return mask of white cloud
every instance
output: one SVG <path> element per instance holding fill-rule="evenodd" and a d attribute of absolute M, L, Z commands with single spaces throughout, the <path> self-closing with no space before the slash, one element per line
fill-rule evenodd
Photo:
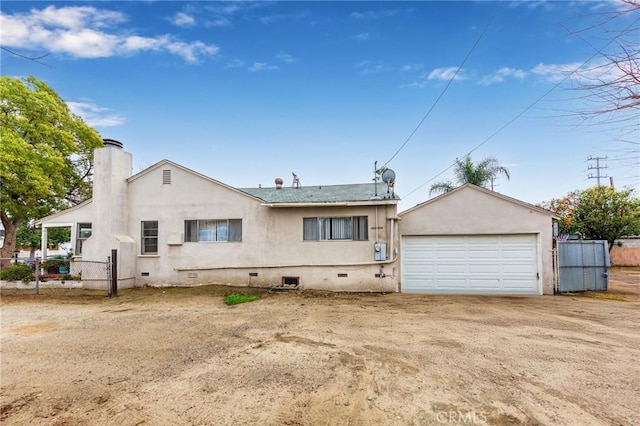
<path fill-rule="evenodd" d="M 543 77 L 550 82 L 556 83 L 562 80 L 569 74 L 577 70 L 581 65 L 581 63 L 577 63 L 557 64 L 548 64 L 541 63 L 536 66 L 530 71 L 535 74 Z"/>
<path fill-rule="evenodd" d="M 217 46 L 199 41 L 187 42 L 182 41 L 169 34 L 147 37 L 136 35 L 129 31 L 117 31 L 115 27 L 127 19 L 122 13 L 85 6 L 77 7 L 72 6 L 59 8 L 49 6 L 41 10 L 33 9 L 23 14 L 11 14 L 0 13 L 0 37 L 5 47 L 22 49 L 26 51 L 45 51 L 56 54 L 63 54 L 78 58 L 97 58 L 133 54 L 145 51 L 162 51 L 178 55 L 188 62 L 198 62 L 202 57 L 215 55 L 219 50 Z"/>
<path fill-rule="evenodd" d="M 166 41 L 161 38 L 153 38 L 137 36 L 130 36 L 125 39 L 123 46 L 125 50 L 133 52 L 140 50 L 140 51 L 149 50 L 155 50 L 160 48 L 161 44 Z"/>
<path fill-rule="evenodd" d="M 375 74 L 387 72 L 392 71 L 392 68 L 385 65 L 380 61 L 376 62 L 367 61 L 363 61 L 357 64 L 356 63 L 356 68 L 360 68 L 360 73 L 364 75 L 371 74 Z"/>
<path fill-rule="evenodd" d="M 546 10 L 552 10 L 554 6 L 551 1 L 545 0 L 532 0 L 530 1 L 517 1 L 509 2 L 509 8 L 525 7 L 530 10 L 536 10 L 539 8 Z"/>
<path fill-rule="evenodd" d="M 368 32 L 366 33 L 361 33 L 354 36 L 354 38 L 358 40 L 365 41 L 369 39 L 369 34 Z"/>
<path fill-rule="evenodd" d="M 266 63 L 260 62 L 256 62 L 250 66 L 249 69 L 250 72 L 255 72 L 269 70 L 275 70 L 279 69 L 279 67 L 275 65 L 270 65 Z"/>
<path fill-rule="evenodd" d="M 393 16 L 393 15 L 397 14 L 398 10 L 377 10 L 379 11 L 351 12 L 351 17 L 361 20 L 371 20 L 384 18 Z"/>
<path fill-rule="evenodd" d="M 244 61 L 242 61 L 238 59 L 233 59 L 224 66 L 225 69 L 234 68 L 243 68 L 245 65 Z"/>
<path fill-rule="evenodd" d="M 245 11 L 269 6 L 270 2 L 233 1 L 235 2 L 191 2 L 185 10 L 193 16 L 194 14 L 198 16 L 198 21 L 202 23 L 205 27 L 226 27 L 231 26 L 234 16 L 240 14 Z"/>
<path fill-rule="evenodd" d="M 424 73 L 415 81 L 411 83 L 401 85 L 400 88 L 407 88 L 405 87 L 421 89 L 428 86 L 431 80 L 449 81 L 453 78 L 455 80 L 465 80 L 464 70 L 461 70 L 456 74 L 457 67 L 444 67 L 442 68 L 436 68 L 428 73 Z M 406 65 L 400 68 L 401 71 L 416 71 L 424 67 L 420 64 L 409 64 L 411 65 Z"/>
<path fill-rule="evenodd" d="M 437 68 L 431 71 L 427 76 L 427 80 L 439 80 L 448 81 L 452 79 L 457 80 L 464 80 L 465 78 L 463 74 L 463 70 L 457 71 L 460 69 L 457 67 L 447 67 L 443 68 Z"/>
<path fill-rule="evenodd" d="M 421 89 L 427 86 L 428 84 L 426 80 L 420 80 L 408 84 L 404 84 L 400 86 L 400 88 L 404 88 L 407 87 Z"/>
<path fill-rule="evenodd" d="M 400 71 L 407 72 L 411 72 L 418 71 L 423 68 L 423 65 L 421 64 L 408 64 L 400 67 Z"/>
<path fill-rule="evenodd" d="M 219 18 L 215 18 L 212 20 L 206 21 L 205 26 L 210 27 L 226 27 L 231 25 L 231 21 L 229 19 L 222 17 L 217 17 Z"/>
<path fill-rule="evenodd" d="M 630 63 L 620 62 L 620 67 L 604 58 L 598 61 L 585 64 L 576 62 L 563 64 L 547 64 L 541 63 L 535 66 L 531 71 L 532 73 L 545 78 L 548 82 L 555 83 L 561 82 L 566 78 L 570 81 L 584 85 L 605 83 L 620 79 L 625 77 L 626 73 L 630 72 L 634 64 Z"/>
<path fill-rule="evenodd" d="M 110 109 L 97 106 L 94 102 L 74 102 L 68 101 L 66 103 L 72 113 L 81 117 L 82 117 L 86 124 L 93 127 L 109 127 L 118 126 L 124 124 L 126 120 L 125 118 L 117 114 L 109 113 Z"/>
<path fill-rule="evenodd" d="M 126 21 L 126 17 L 120 12 L 106 10 L 102 10 L 87 6 L 82 6 L 78 7 L 70 6 L 58 8 L 54 6 L 49 6 L 40 10 L 32 9 L 30 13 L 33 20 L 46 25 L 71 29 L 76 29 L 86 27 L 102 28 Z"/>
<path fill-rule="evenodd" d="M 171 20 L 174 25 L 181 27 L 188 27 L 193 26 L 197 23 L 196 22 L 194 17 L 184 12 L 178 12 Z"/>
<path fill-rule="evenodd" d="M 506 67 L 503 67 L 491 74 L 484 76 L 477 84 L 488 86 L 492 84 L 497 83 L 503 82 L 507 78 L 515 78 L 521 80 L 526 77 L 527 73 L 525 71 L 518 69 Z"/>
<path fill-rule="evenodd" d="M 291 20 L 296 21 L 308 17 L 311 13 L 304 11 L 303 12 L 287 14 L 275 14 L 265 15 L 258 18 L 258 19 L 262 24 L 267 25 L 275 24 L 276 23 L 287 20 Z"/>
<path fill-rule="evenodd" d="M 219 50 L 219 48 L 213 45 L 208 45 L 200 41 L 190 42 L 189 43 L 178 41 L 174 41 L 162 46 L 169 52 L 182 57 L 188 62 L 193 63 L 198 62 L 201 56 L 214 56 Z"/>
<path fill-rule="evenodd" d="M 297 61 L 297 59 L 291 55 L 283 52 L 280 52 L 275 55 L 276 59 L 280 60 L 286 63 L 293 63 Z"/>

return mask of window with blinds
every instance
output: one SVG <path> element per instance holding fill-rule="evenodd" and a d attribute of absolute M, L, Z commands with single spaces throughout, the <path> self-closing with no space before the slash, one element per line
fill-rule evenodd
<path fill-rule="evenodd" d="M 330 240 L 345 240 L 364 241 L 368 240 L 368 216 L 349 216 L 347 217 L 313 217 L 303 218 L 303 240 L 307 241 Z"/>
<path fill-rule="evenodd" d="M 185 220 L 185 242 L 233 242 L 242 241 L 242 219 L 227 219 L 219 220 L 208 219 L 204 220 Z"/>

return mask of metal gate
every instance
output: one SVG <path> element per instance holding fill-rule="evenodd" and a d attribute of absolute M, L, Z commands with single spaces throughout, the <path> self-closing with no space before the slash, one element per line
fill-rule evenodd
<path fill-rule="evenodd" d="M 558 293 L 589 291 L 606 291 L 608 287 L 609 276 L 608 269 L 610 265 L 610 261 L 607 241 L 601 240 L 579 240 L 575 241 L 557 242 L 558 256 Z"/>

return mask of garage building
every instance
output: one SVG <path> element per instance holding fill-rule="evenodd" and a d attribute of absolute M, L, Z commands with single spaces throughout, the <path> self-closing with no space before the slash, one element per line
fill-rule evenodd
<path fill-rule="evenodd" d="M 499 295 L 528 295 L 553 294 L 553 264 L 552 241 L 553 213 L 538 207 L 474 185 L 467 184 L 420 204 L 400 214 L 399 232 L 401 239 L 401 291 L 405 293 Z"/>

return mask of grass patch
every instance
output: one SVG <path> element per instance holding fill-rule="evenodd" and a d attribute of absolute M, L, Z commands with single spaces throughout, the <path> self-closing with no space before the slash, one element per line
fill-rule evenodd
<path fill-rule="evenodd" d="M 108 298 L 106 289 L 101 290 L 48 288 L 40 288 L 40 295 L 35 295 L 35 289 L 0 289 L 0 305 L 12 303 L 27 303 L 36 301 L 46 303 L 95 304 L 116 305 L 130 303 L 175 303 L 194 300 L 201 298 L 213 297 L 218 298 L 223 297 L 233 291 L 240 293 L 245 292 L 267 297 L 267 289 L 248 287 L 232 289 L 228 286 L 216 285 L 206 285 L 191 287 L 152 287 L 125 289 L 118 289 L 118 298 Z"/>
<path fill-rule="evenodd" d="M 585 291 L 586 292 L 581 292 L 573 294 L 574 296 L 590 298 L 608 300 L 621 301 L 625 302 L 630 301 L 621 295 L 603 292 Z"/>
<path fill-rule="evenodd" d="M 259 299 L 259 296 L 254 294 L 231 294 L 224 296 L 223 301 L 226 305 L 234 305 L 242 303 L 251 302 Z"/>

